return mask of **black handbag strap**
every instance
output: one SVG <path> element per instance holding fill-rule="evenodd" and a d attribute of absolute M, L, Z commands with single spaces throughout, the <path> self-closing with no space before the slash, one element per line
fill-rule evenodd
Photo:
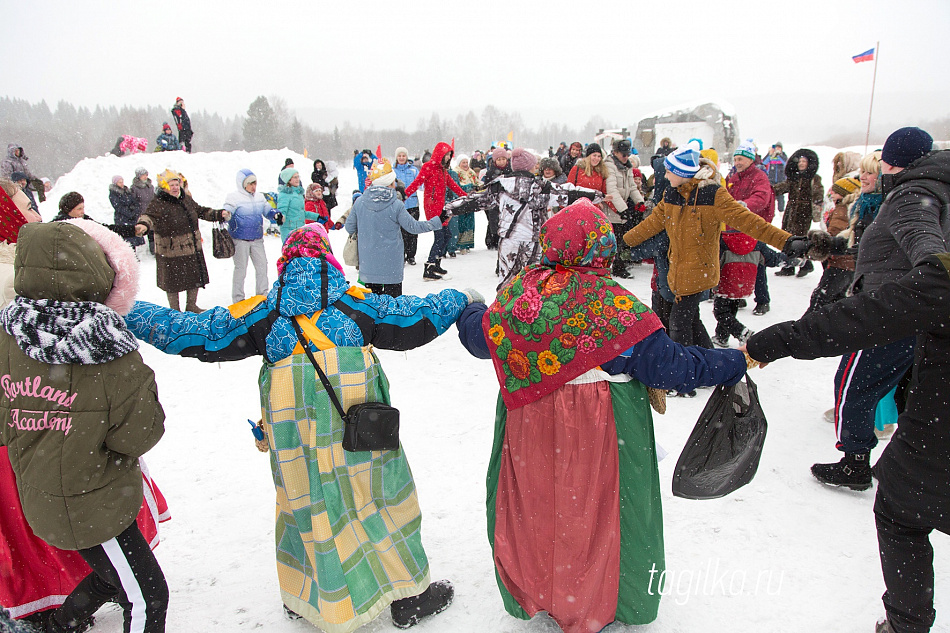
<path fill-rule="evenodd" d="M 339 413 L 342 419 L 346 420 L 346 415 L 338 398 L 334 389 L 325 373 L 317 362 L 310 348 L 310 344 L 305 338 L 301 329 L 295 318 L 289 319 L 296 332 L 299 341 L 310 361 L 314 366 L 323 385 L 331 401 Z"/>
<path fill-rule="evenodd" d="M 316 371 L 332 403 L 336 408 L 342 419 L 346 420 L 346 414 L 334 389 L 325 373 L 317 362 L 310 348 L 309 344 L 294 316 L 289 319 L 297 335 L 298 340 Z M 322 257 L 321 266 L 321 305 L 326 309 L 328 298 L 328 268 L 326 259 Z M 278 281 L 277 308 L 279 312 L 283 286 L 283 274 L 280 274 Z"/>

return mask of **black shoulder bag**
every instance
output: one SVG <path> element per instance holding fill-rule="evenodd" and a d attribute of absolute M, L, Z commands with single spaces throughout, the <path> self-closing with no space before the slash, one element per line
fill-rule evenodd
<path fill-rule="evenodd" d="M 294 328 L 300 343 L 314 367 L 331 401 L 344 422 L 343 449 L 352 452 L 395 450 L 399 448 L 399 410 L 387 404 L 376 402 L 368 402 L 352 405 L 345 413 L 334 389 L 325 373 L 317 362 L 304 335 L 296 319 L 290 318 L 291 323 Z M 327 266 L 325 258 L 322 263 L 322 288 L 323 306 L 327 301 Z"/>

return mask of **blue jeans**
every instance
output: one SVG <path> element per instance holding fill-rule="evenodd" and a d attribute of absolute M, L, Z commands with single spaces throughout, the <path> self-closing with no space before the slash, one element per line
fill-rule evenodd
<path fill-rule="evenodd" d="M 771 250 L 766 244 L 761 242 L 757 242 L 755 250 L 761 253 L 765 261 L 758 265 L 754 290 L 754 297 L 756 305 L 770 304 L 770 295 L 767 282 L 766 266 L 776 266 L 780 264 L 775 255 L 775 251 Z"/>
<path fill-rule="evenodd" d="M 435 263 L 445 255 L 448 243 L 451 236 L 447 226 L 441 229 L 433 232 L 434 237 L 434 241 L 428 256 L 427 263 Z"/>

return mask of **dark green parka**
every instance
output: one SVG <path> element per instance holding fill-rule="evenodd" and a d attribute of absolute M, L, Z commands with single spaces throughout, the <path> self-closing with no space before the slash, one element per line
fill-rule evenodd
<path fill-rule="evenodd" d="M 138 459 L 158 442 L 164 431 L 164 412 L 158 400 L 154 375 L 136 350 L 100 365 L 48 364 L 29 358 L 6 330 L 0 327 L 0 444 L 9 447 L 9 458 L 14 471 L 25 517 L 36 535 L 57 548 L 75 550 L 96 546 L 122 533 L 135 519 L 143 500 L 143 482 Z M 21 228 L 15 259 L 15 289 L 20 296 L 31 299 L 104 302 L 112 287 L 115 274 L 101 247 L 83 230 L 69 223 L 36 224 Z"/>

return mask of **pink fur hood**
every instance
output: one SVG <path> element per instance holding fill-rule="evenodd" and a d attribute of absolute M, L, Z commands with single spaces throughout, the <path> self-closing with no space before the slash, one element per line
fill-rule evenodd
<path fill-rule="evenodd" d="M 139 284 L 138 264 L 133 251 L 125 240 L 104 226 L 88 219 L 76 218 L 66 221 L 82 229 L 103 249 L 108 262 L 115 273 L 112 289 L 104 302 L 106 306 L 116 311 L 119 315 L 124 316 L 130 312 L 135 302 Z"/>

